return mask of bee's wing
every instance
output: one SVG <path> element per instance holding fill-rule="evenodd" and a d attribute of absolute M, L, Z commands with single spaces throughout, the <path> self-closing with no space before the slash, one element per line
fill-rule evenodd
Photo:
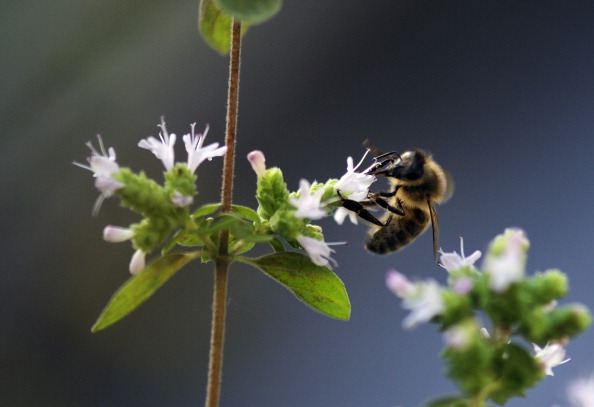
<path fill-rule="evenodd" d="M 430 214 L 432 230 L 433 244 L 433 251 L 434 257 L 436 261 L 438 260 L 439 238 L 439 221 L 435 205 L 430 199 L 427 202 Z"/>

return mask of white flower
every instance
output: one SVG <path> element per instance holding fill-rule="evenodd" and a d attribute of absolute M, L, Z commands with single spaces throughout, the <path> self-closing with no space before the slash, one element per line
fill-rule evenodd
<path fill-rule="evenodd" d="M 360 201 L 366 198 L 368 194 L 370 185 L 376 180 L 375 176 L 357 172 L 355 171 L 359 168 L 369 151 L 368 149 L 365 154 L 358 164 L 355 167 L 352 157 L 347 157 L 347 171 L 337 182 L 334 186 L 335 190 L 339 190 L 349 197 L 347 198 L 356 201 Z M 339 225 L 343 223 L 345 218 L 348 216 L 353 225 L 358 223 L 358 219 L 355 213 L 343 207 L 339 207 L 334 214 L 334 219 Z"/>
<path fill-rule="evenodd" d="M 567 394 L 568 398 L 574 407 L 594 407 L 594 374 L 588 378 L 581 378 L 573 381 L 568 385 L 567 390 Z"/>
<path fill-rule="evenodd" d="M 93 211 L 93 215 L 97 214 L 104 199 L 112 196 L 116 191 L 124 186 L 121 182 L 114 180 L 113 175 L 119 172 L 120 168 L 116 160 L 115 150 L 111 147 L 106 151 L 100 135 L 97 135 L 100 148 L 98 152 L 94 147 L 91 142 L 85 143 L 91 149 L 91 156 L 87 158 L 89 165 L 85 165 L 75 162 L 72 163 L 84 169 L 92 171 L 95 178 L 95 186 L 101 193 L 94 205 Z"/>
<path fill-rule="evenodd" d="M 490 275 L 490 279 L 489 283 L 492 290 L 499 293 L 504 292 L 512 283 L 520 281 L 524 276 L 524 269 L 526 257 L 526 251 L 529 244 L 527 239 L 523 231 L 519 229 L 506 229 L 503 235 L 495 239 L 496 243 L 498 238 L 503 239 L 504 246 L 502 252 L 495 254 L 488 253 L 483 269 Z"/>
<path fill-rule="evenodd" d="M 342 225 L 344 221 L 344 219 L 348 216 L 350 221 L 354 224 L 358 224 L 358 217 L 356 213 L 341 206 L 337 208 L 333 216 L 335 221 L 338 225 Z"/>
<path fill-rule="evenodd" d="M 308 254 L 313 263 L 319 266 L 325 266 L 331 269 L 330 261 L 335 267 L 337 265 L 336 261 L 332 259 L 331 254 L 335 251 L 329 247 L 327 243 L 322 240 L 320 240 L 302 235 L 298 235 L 296 239 L 298 242 Z"/>
<path fill-rule="evenodd" d="M 168 134 L 163 117 L 161 123 L 159 126 L 163 131 L 159 133 L 160 141 L 153 137 L 152 136 L 142 140 L 138 144 L 139 147 L 150 150 L 156 157 L 162 161 L 167 171 L 168 171 L 174 166 L 174 149 L 173 149 L 176 139 L 176 134 Z"/>
<path fill-rule="evenodd" d="M 478 249 L 469 256 L 470 257 L 465 257 L 464 250 L 463 239 L 464 238 L 460 237 L 460 241 L 461 253 L 460 255 L 456 252 L 447 253 L 440 249 L 440 266 L 444 268 L 449 272 L 456 271 L 464 267 L 474 268 L 474 263 L 481 257 L 481 253 Z"/>
<path fill-rule="evenodd" d="M 443 313 L 445 309 L 439 284 L 433 280 L 428 280 L 424 282 L 415 284 L 409 281 L 407 277 L 397 271 L 393 270 L 387 273 L 386 279 L 386 283 L 389 289 L 393 291 L 399 298 L 403 299 L 403 307 L 411 311 L 409 315 L 403 320 L 403 328 L 410 329 L 415 327 L 422 323 L 430 321 L 434 317 Z"/>
<path fill-rule="evenodd" d="M 321 203 L 321 199 L 324 192 L 323 188 L 319 189 L 312 194 L 310 191 L 310 185 L 308 181 L 301 178 L 299 191 L 300 193 L 299 198 L 290 197 L 290 202 L 297 210 L 294 215 L 298 218 L 303 218 L 312 220 L 316 220 L 325 217 L 327 213 Z"/>
<path fill-rule="evenodd" d="M 103 233 L 103 237 L 105 241 L 115 243 L 121 242 L 132 239 L 134 235 L 132 229 L 128 228 L 121 227 L 109 225 L 104 228 Z"/>
<path fill-rule="evenodd" d="M 195 126 L 195 122 L 191 126 L 191 134 L 187 134 L 183 136 L 186 150 L 188 154 L 188 158 L 187 165 L 191 172 L 194 172 L 199 165 L 206 159 L 210 160 L 214 157 L 219 156 L 223 156 L 227 150 L 227 146 L 218 147 L 218 143 L 211 144 L 203 148 L 202 146 L 209 129 L 208 124 L 206 127 L 203 134 L 196 135 L 194 130 Z"/>
<path fill-rule="evenodd" d="M 171 198 L 171 202 L 177 207 L 182 208 L 192 204 L 194 200 L 192 196 L 183 195 L 182 193 L 176 190 L 174 193 L 173 197 Z"/>
<path fill-rule="evenodd" d="M 352 200 L 358 201 L 366 198 L 368 193 L 369 187 L 376 179 L 375 176 L 357 172 L 355 171 L 359 168 L 369 151 L 368 150 L 358 164 L 355 167 L 352 157 L 347 157 L 347 171 L 338 181 L 335 185 L 335 189 L 339 190 L 347 195 Z"/>
<path fill-rule="evenodd" d="M 416 285 L 418 292 L 411 297 L 404 300 L 403 306 L 411 311 L 403 322 L 404 329 L 411 329 L 416 327 L 422 323 L 428 322 L 434 317 L 443 313 L 445 308 L 439 286 L 437 282 L 433 280 L 429 280 L 424 283 Z"/>
<path fill-rule="evenodd" d="M 130 272 L 132 275 L 136 275 L 140 273 L 145 267 L 145 265 L 146 253 L 139 249 L 137 250 L 136 250 L 131 259 L 131 261 L 129 267 Z"/>
<path fill-rule="evenodd" d="M 256 150 L 251 152 L 246 156 L 256 174 L 258 177 L 264 174 L 266 170 L 265 161 L 265 156 L 260 150 Z"/>
<path fill-rule="evenodd" d="M 548 375 L 553 376 L 552 368 L 567 362 L 571 359 L 568 356 L 566 359 L 566 351 L 561 345 L 557 343 L 547 344 L 544 348 L 540 348 L 538 345 L 534 344 L 533 345 L 535 353 L 535 357 L 539 362 L 544 372 Z"/>
<path fill-rule="evenodd" d="M 106 151 L 100 135 L 97 135 L 99 146 L 100 147 L 99 151 L 96 150 L 91 142 L 85 144 L 91 149 L 91 156 L 87 158 L 89 165 L 85 165 L 75 162 L 73 164 L 85 169 L 92 171 L 93 175 L 96 179 L 95 184 L 96 188 L 102 193 L 102 197 L 106 198 L 112 196 L 115 191 L 123 187 L 123 184 L 113 179 L 113 175 L 119 172 L 120 168 L 116 160 L 116 155 L 115 150 L 111 147 Z"/>

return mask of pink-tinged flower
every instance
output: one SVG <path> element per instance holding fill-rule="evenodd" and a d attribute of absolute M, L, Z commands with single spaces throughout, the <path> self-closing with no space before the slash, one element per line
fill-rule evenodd
<path fill-rule="evenodd" d="M 191 126 L 191 134 L 187 134 L 183 136 L 186 150 L 188 154 L 188 158 L 187 165 L 191 172 L 194 172 L 201 163 L 206 160 L 212 160 L 213 157 L 222 156 L 227 152 L 227 146 L 218 147 L 219 143 L 214 143 L 202 148 L 202 146 L 209 129 L 208 124 L 206 127 L 203 134 L 195 134 L 194 127 L 195 129 L 195 122 Z"/>
<path fill-rule="evenodd" d="M 391 270 L 386 273 L 386 284 L 389 289 L 397 296 L 402 299 L 408 298 L 415 294 L 417 291 L 416 285 L 409 280 L 405 275 L 395 270 Z"/>
<path fill-rule="evenodd" d="M 136 275 L 140 273 L 145 267 L 146 263 L 146 253 L 139 249 L 134 252 L 134 253 L 131 259 L 131 261 L 129 267 L 130 272 L 132 275 Z"/>
<path fill-rule="evenodd" d="M 301 178 L 299 193 L 300 193 L 298 198 L 290 197 L 290 203 L 296 208 L 295 217 L 313 220 L 321 219 L 326 216 L 327 212 L 321 203 L 321 199 L 324 192 L 323 187 L 312 193 L 311 193 L 309 181 Z"/>
<path fill-rule="evenodd" d="M 403 299 L 403 307 L 411 311 L 403 322 L 404 329 L 411 329 L 421 324 L 429 321 L 433 318 L 443 313 L 445 308 L 439 284 L 433 280 L 429 280 L 416 284 L 409 281 L 407 277 L 393 269 L 386 275 L 386 283 L 389 289 L 395 293 L 399 298 Z"/>
<path fill-rule="evenodd" d="M 464 250 L 463 239 L 464 238 L 460 237 L 460 241 L 461 253 L 460 255 L 455 251 L 447 253 L 440 249 L 440 266 L 450 272 L 459 270 L 464 267 L 474 268 L 474 263 L 481 257 L 481 253 L 478 249 L 469 256 L 470 257 L 465 257 Z"/>
<path fill-rule="evenodd" d="M 457 350 L 465 349 L 470 343 L 472 338 L 468 328 L 464 326 L 455 325 L 450 328 L 444 332 L 443 337 L 445 345 L 454 349 L 459 349 Z"/>
<path fill-rule="evenodd" d="M 582 378 L 572 381 L 567 387 L 567 395 L 569 400 L 574 407 L 594 407 L 594 375 L 592 375 L 588 378 Z"/>
<path fill-rule="evenodd" d="M 521 281 L 524 276 L 524 270 L 526 258 L 526 253 L 529 243 L 523 231 L 519 229 L 506 229 L 503 235 L 495 239 L 502 238 L 503 246 L 500 251 L 492 249 L 487 257 L 483 268 L 489 274 L 490 278 L 489 285 L 492 290 L 499 293 L 504 292 L 508 288 L 510 284 Z"/>
<path fill-rule="evenodd" d="M 458 294 L 463 295 L 467 294 L 471 291 L 474 286 L 474 279 L 467 277 L 456 277 L 450 284 L 451 289 Z"/>
<path fill-rule="evenodd" d="M 192 204 L 194 200 L 192 196 L 183 195 L 182 193 L 176 190 L 174 193 L 173 197 L 171 198 L 171 202 L 172 202 L 174 206 L 181 208 L 188 206 Z"/>
<path fill-rule="evenodd" d="M 266 169 L 265 160 L 265 156 L 260 150 L 256 150 L 251 152 L 246 156 L 256 174 L 259 177 L 265 173 Z"/>
<path fill-rule="evenodd" d="M 132 239 L 134 235 L 132 229 L 128 228 L 121 227 L 109 225 L 104 228 L 103 233 L 103 237 L 105 241 L 115 243 L 126 241 Z"/>
<path fill-rule="evenodd" d="M 166 170 L 168 171 L 174 166 L 174 146 L 176 139 L 176 134 L 168 134 L 163 117 L 160 126 L 162 132 L 159 133 L 160 141 L 151 136 L 145 139 L 141 140 L 138 144 L 139 147 L 151 151 L 157 158 L 161 160 L 164 165 Z"/>
<path fill-rule="evenodd" d="M 538 361 L 540 363 L 541 367 L 546 374 L 552 376 L 554 375 L 552 368 L 564 363 L 568 362 L 570 358 L 566 356 L 566 351 L 560 344 L 556 343 L 548 344 L 543 348 L 540 348 L 538 345 L 534 344 L 533 345 L 535 353 L 535 357 Z"/>
<path fill-rule="evenodd" d="M 331 257 L 331 253 L 334 253 L 335 251 L 329 247 L 327 243 L 322 240 L 320 240 L 302 235 L 298 235 L 296 239 L 298 242 L 308 254 L 313 263 L 319 266 L 323 266 L 327 267 L 331 269 L 332 268 L 330 264 L 331 263 L 335 266 L 337 265 L 336 261 Z"/>
<path fill-rule="evenodd" d="M 375 176 L 355 171 L 359 168 L 369 151 L 368 149 L 365 154 L 358 164 L 355 167 L 352 157 L 347 157 L 347 171 L 337 182 L 334 187 L 337 191 L 338 190 L 352 200 L 359 201 L 364 200 L 368 194 L 370 185 L 376 180 Z M 344 219 L 348 216 L 350 221 L 354 224 L 358 224 L 358 219 L 355 213 L 343 207 L 338 207 L 334 215 L 335 220 L 340 226 L 344 221 Z"/>

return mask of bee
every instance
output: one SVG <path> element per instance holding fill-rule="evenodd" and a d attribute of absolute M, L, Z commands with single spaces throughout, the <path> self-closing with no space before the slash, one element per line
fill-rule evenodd
<path fill-rule="evenodd" d="M 409 150 L 401 154 L 394 152 L 384 153 L 372 146 L 367 141 L 363 144 L 375 155 L 375 164 L 366 170 L 364 174 L 387 177 L 391 184 L 391 190 L 385 192 L 369 193 L 366 201 L 359 202 L 345 198 L 337 191 L 344 207 L 357 213 L 357 215 L 372 224 L 366 244 L 366 249 L 376 254 L 388 254 L 399 250 L 409 244 L 425 231 L 431 222 L 433 234 L 433 255 L 437 259 L 439 231 L 439 223 L 435 204 L 445 203 L 453 195 L 453 181 L 449 173 L 438 165 L 429 154 L 419 149 Z M 385 216 L 380 220 L 367 210 L 368 206 L 376 206 L 386 210 Z"/>

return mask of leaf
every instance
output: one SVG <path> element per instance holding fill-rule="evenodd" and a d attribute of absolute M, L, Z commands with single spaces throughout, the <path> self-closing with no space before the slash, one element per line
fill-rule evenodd
<path fill-rule="evenodd" d="M 130 313 L 144 302 L 172 276 L 176 272 L 188 262 L 197 256 L 196 254 L 186 253 L 173 253 L 160 258 L 146 267 L 143 271 L 132 277 L 119 288 L 112 297 L 91 329 L 93 333 L 101 330 L 118 321 Z"/>
<path fill-rule="evenodd" d="M 206 204 L 195 210 L 192 216 L 195 217 L 200 217 L 209 215 L 215 212 L 220 209 L 221 205 L 221 203 L 212 203 L 210 204 Z"/>
<path fill-rule="evenodd" d="M 291 252 L 282 252 L 268 255 L 255 259 L 237 258 L 237 260 L 243 261 L 259 269 L 293 293 L 297 298 L 312 308 L 328 316 L 339 319 L 346 320 L 350 319 L 350 312 L 351 308 L 349 299 L 343 283 L 338 276 L 326 267 L 314 265 L 307 255 Z"/>
<path fill-rule="evenodd" d="M 231 207 L 231 211 L 241 216 L 246 219 L 250 220 L 254 222 L 258 225 L 261 223 L 261 219 L 257 212 L 250 208 L 245 206 L 237 205 L 232 205 Z"/>
<path fill-rule="evenodd" d="M 216 5 L 214 0 L 201 0 L 200 5 L 198 19 L 198 29 L 206 43 L 221 54 L 228 54 L 230 50 L 231 38 L 231 32 L 232 16 L 221 11 L 221 9 Z M 242 38 L 247 30 L 249 24 L 245 23 L 241 28 Z"/>
<path fill-rule="evenodd" d="M 215 0 L 215 2 L 222 11 L 238 19 L 252 23 L 261 23 L 271 18 L 280 10 L 282 1 L 280 0 Z"/>
<path fill-rule="evenodd" d="M 275 252 L 285 252 L 285 248 L 282 242 L 277 238 L 273 238 L 270 242 L 268 242 Z"/>

